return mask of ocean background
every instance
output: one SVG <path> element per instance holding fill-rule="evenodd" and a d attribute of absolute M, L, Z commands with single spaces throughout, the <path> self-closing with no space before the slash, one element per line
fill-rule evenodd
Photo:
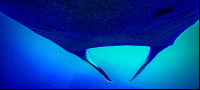
<path fill-rule="evenodd" d="M 148 55 L 150 48 L 143 46 L 123 46 L 101 47 L 96 48 L 88 49 L 88 51 L 91 55 L 92 59 L 101 67 L 114 82 L 112 83 L 106 81 L 99 72 L 98 72 L 85 62 L 76 56 L 66 51 L 51 41 L 35 33 L 29 29 L 24 26 L 1 13 L 0 14 L 0 89 L 11 89 L 13 88 L 18 89 L 22 89 L 26 88 L 31 89 L 76 89 L 83 89 L 87 88 L 91 89 L 95 88 L 102 89 L 106 88 L 111 89 L 120 89 L 118 88 L 127 89 L 199 89 L 199 21 L 195 24 L 182 33 L 176 40 L 173 46 L 170 46 L 158 54 L 155 58 L 136 79 L 130 82 L 127 82 L 134 76 L 137 71 L 145 61 Z"/>

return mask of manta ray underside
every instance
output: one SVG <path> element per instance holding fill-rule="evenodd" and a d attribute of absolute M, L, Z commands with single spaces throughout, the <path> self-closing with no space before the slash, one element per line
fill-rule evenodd
<path fill-rule="evenodd" d="M 137 77 L 154 58 L 158 53 L 169 46 L 173 44 L 177 37 L 189 27 L 195 23 L 199 18 L 199 0 L 78 0 L 35 0 L 0 0 L 0 12 L 6 15 L 27 27 L 36 33 L 52 41 L 67 51 L 79 57 L 88 63 L 98 71 L 104 76 L 107 81 L 112 81 L 106 74 L 90 57 L 86 50 L 90 48 L 106 46 L 133 45 L 146 46 L 150 46 L 150 52 L 145 62 L 138 71 L 135 75 L 130 81 Z"/>

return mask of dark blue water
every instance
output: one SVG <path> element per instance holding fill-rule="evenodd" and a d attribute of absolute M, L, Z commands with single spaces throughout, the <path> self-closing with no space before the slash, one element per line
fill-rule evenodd
<path fill-rule="evenodd" d="M 195 89 L 199 88 L 199 21 L 194 25 L 189 28 L 183 33 L 178 37 L 173 46 L 171 46 L 159 53 L 156 57 L 147 67 L 136 79 L 131 82 L 126 82 L 131 79 L 144 62 L 149 52 L 149 47 L 137 46 L 126 46 L 104 47 L 90 49 L 88 50 L 94 60 L 108 75 L 114 82 L 112 83 L 108 82 L 102 77 L 100 73 L 76 56 L 71 54 L 49 40 L 33 32 L 27 28 L 13 20 L 4 15 L 0 12 L 0 88 L 58 88 L 106 88 L 137 88 L 144 89 L 157 88 L 166 89 L 176 88 L 188 88 L 186 89 L 195 88 Z"/>

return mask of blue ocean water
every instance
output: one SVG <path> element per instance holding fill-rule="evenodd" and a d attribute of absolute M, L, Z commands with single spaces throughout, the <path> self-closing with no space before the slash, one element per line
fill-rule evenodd
<path fill-rule="evenodd" d="M 194 25 L 189 28 L 178 37 L 173 46 L 171 46 L 159 53 L 156 57 L 134 81 L 128 82 L 131 79 L 147 58 L 149 51 L 150 47 L 140 46 L 121 46 L 105 47 L 93 48 L 88 50 L 91 55 L 92 59 L 101 67 L 114 82 L 112 83 L 108 82 L 103 78 L 99 72 L 98 72 L 85 62 L 76 56 L 71 54 L 49 40 L 33 32 L 29 29 L 8 17 L 1 13 L 0 14 L 0 89 L 9 88 L 52 88 L 59 88 L 63 89 L 78 88 L 101 88 L 116 89 L 120 88 L 127 89 L 133 89 L 137 88 L 142 89 L 153 89 L 151 88 L 160 89 L 177 89 L 184 88 L 191 89 L 191 88 L 195 89 L 199 88 L 199 21 Z"/>

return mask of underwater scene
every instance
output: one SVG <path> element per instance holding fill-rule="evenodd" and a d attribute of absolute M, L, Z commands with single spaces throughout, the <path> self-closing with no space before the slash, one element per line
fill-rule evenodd
<path fill-rule="evenodd" d="M 76 56 L 66 51 L 51 41 L 33 32 L 29 29 L 24 26 L 1 13 L 0 14 L 0 40 L 1 38 L 0 47 L 0 89 L 9 88 L 30 88 L 34 89 L 38 88 L 71 89 L 97 88 L 102 89 L 106 88 L 111 89 L 116 89 L 120 88 L 127 89 L 153 89 L 151 88 L 160 89 L 171 89 L 173 88 L 178 89 L 182 88 L 183 89 L 199 89 L 199 21 L 197 22 L 182 33 L 177 39 L 173 45 L 164 50 L 155 57 L 155 61 L 154 59 L 137 78 L 130 82 L 128 82 L 137 71 L 144 62 L 149 52 L 150 47 L 140 46 L 115 46 L 92 48 L 88 50 L 88 51 L 93 59 L 108 75 L 114 82 L 111 83 L 106 81 L 98 72 L 85 62 Z"/>
<path fill-rule="evenodd" d="M 10 0 L 0 0 L 0 89 L 199 89 L 199 5 L 198 0 L 171 0 L 113 0 L 79 0 L 81 1 L 71 0 L 23 0 L 16 1 Z"/>

